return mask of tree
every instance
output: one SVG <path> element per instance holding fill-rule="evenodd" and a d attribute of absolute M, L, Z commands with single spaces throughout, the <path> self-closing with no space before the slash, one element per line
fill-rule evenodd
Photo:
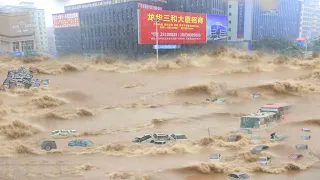
<path fill-rule="evenodd" d="M 267 38 L 263 39 L 253 42 L 253 49 L 256 50 L 268 50 L 280 52 L 291 46 L 294 46 L 294 42 L 290 40 L 283 38 Z"/>

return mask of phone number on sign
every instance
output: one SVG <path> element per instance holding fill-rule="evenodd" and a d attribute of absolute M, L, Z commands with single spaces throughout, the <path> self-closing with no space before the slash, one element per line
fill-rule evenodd
<path fill-rule="evenodd" d="M 162 32 L 158 35 L 161 37 L 201 37 L 201 34 L 199 33 L 168 33 Z M 151 34 L 154 36 L 156 36 L 156 33 L 154 32 Z"/>

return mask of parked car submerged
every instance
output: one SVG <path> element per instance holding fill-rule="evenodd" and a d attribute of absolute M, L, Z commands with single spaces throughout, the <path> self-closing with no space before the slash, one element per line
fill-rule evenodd
<path fill-rule="evenodd" d="M 275 133 L 273 133 L 269 136 L 271 136 L 271 140 L 274 141 L 281 141 L 286 139 L 289 137 L 287 135 Z"/>
<path fill-rule="evenodd" d="M 175 134 L 170 134 L 169 137 L 170 140 L 184 140 L 188 138 L 183 134 L 179 133 L 173 133 Z"/>
<path fill-rule="evenodd" d="M 220 161 L 222 159 L 222 155 L 218 153 L 210 155 L 210 161 Z"/>
<path fill-rule="evenodd" d="M 41 148 L 47 151 L 49 151 L 53 149 L 57 149 L 56 142 L 54 141 L 43 141 L 41 144 Z"/>
<path fill-rule="evenodd" d="M 301 159 L 305 157 L 301 154 L 291 154 L 288 158 L 291 160 L 296 161 Z"/>
<path fill-rule="evenodd" d="M 311 138 L 310 134 L 309 136 L 301 136 L 300 139 L 305 140 L 310 140 Z"/>
<path fill-rule="evenodd" d="M 236 142 L 240 140 L 241 138 L 241 136 L 237 135 L 230 135 L 228 138 L 228 142 Z"/>
<path fill-rule="evenodd" d="M 303 128 L 302 131 L 305 132 L 311 132 L 311 130 L 307 128 Z"/>
<path fill-rule="evenodd" d="M 76 146 L 87 147 L 93 145 L 93 142 L 89 140 L 71 140 L 73 141 L 69 141 L 68 146 L 72 146 L 70 147 Z"/>
<path fill-rule="evenodd" d="M 230 180 L 250 180 L 250 178 L 248 174 L 244 173 L 235 172 L 228 175 L 228 176 Z"/>
<path fill-rule="evenodd" d="M 308 149 L 308 145 L 303 144 L 299 144 L 295 146 L 297 150 L 307 150 Z"/>
<path fill-rule="evenodd" d="M 251 153 L 256 154 L 261 153 L 259 152 L 265 151 L 269 149 L 269 146 L 263 145 L 259 145 L 255 147 L 251 150 Z"/>
<path fill-rule="evenodd" d="M 260 157 L 257 159 L 257 163 L 261 165 L 267 165 L 271 163 L 271 158 L 269 157 Z"/>
<path fill-rule="evenodd" d="M 134 140 L 131 142 L 136 143 L 153 143 L 154 141 L 154 140 L 150 134 L 146 134 L 141 136 L 136 136 Z"/>

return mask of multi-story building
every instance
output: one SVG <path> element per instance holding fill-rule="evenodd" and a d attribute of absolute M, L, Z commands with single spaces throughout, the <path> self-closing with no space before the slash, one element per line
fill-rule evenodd
<path fill-rule="evenodd" d="M 32 23 L 32 19 L 29 13 L 0 13 L 0 20 L 1 24 L 0 33 L 0 53 L 5 53 L 24 52 L 31 51 L 35 49 L 35 37 L 34 28 Z"/>
<path fill-rule="evenodd" d="M 301 4 L 301 11 L 300 22 L 299 37 L 305 37 L 309 39 L 315 38 L 320 36 L 320 10 L 319 6 L 320 0 L 303 0 Z"/>
<path fill-rule="evenodd" d="M 48 53 L 53 56 L 57 55 L 56 54 L 56 47 L 55 42 L 54 29 L 53 27 L 49 27 L 47 28 L 48 44 Z"/>
<path fill-rule="evenodd" d="M 45 14 L 44 9 L 37 9 L 34 5 L 34 3 L 27 2 L 23 2 L 16 6 L 7 5 L 0 8 L 0 12 L 7 13 L 28 13 L 31 15 L 33 26 L 34 24 L 35 40 L 35 49 L 39 52 L 47 52 L 48 50 L 48 42 L 46 29 Z"/>
<path fill-rule="evenodd" d="M 280 0 L 275 3 L 271 3 L 267 4 L 262 4 L 262 1 L 258 0 L 253 0 L 253 23 L 252 32 L 253 32 L 252 36 L 253 40 L 257 40 L 267 38 L 285 38 L 295 40 L 299 36 L 300 20 L 301 4 L 300 0 Z"/>
<path fill-rule="evenodd" d="M 71 17 L 70 13 L 79 13 L 78 21 L 80 21 L 79 25 L 74 24 L 76 18 L 71 18 L 73 23 L 71 27 L 66 26 L 60 27 L 56 26 L 55 31 L 55 37 L 57 52 L 58 55 L 74 53 L 91 54 L 123 54 L 131 56 L 142 56 L 154 52 L 154 46 L 150 44 L 139 44 L 139 19 L 137 10 L 143 8 L 161 10 L 159 9 L 167 10 L 214 14 L 225 15 L 225 5 L 223 0 L 218 1 L 214 0 L 189 1 L 183 0 L 126 0 L 119 2 L 112 0 L 106 0 L 83 4 L 68 6 L 65 7 L 64 19 L 66 14 Z M 201 46 L 202 45 L 185 44 L 181 44 L 181 49 L 186 50 Z M 53 15 L 57 16 L 58 14 Z"/>

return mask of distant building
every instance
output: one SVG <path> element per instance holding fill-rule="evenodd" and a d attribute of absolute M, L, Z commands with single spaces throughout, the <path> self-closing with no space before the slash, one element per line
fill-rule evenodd
<path fill-rule="evenodd" d="M 48 53 L 51 55 L 55 56 L 56 54 L 56 47 L 55 42 L 54 29 L 53 27 L 49 27 L 47 28 L 48 44 Z"/>
<path fill-rule="evenodd" d="M 35 31 L 34 29 L 35 35 L 35 49 L 39 52 L 47 52 L 48 50 L 48 42 L 46 29 L 45 14 L 43 9 L 38 9 L 34 7 L 34 3 L 28 2 L 23 2 L 16 6 L 7 5 L 7 6 L 0 7 L 0 12 L 5 13 L 30 13 L 32 20 L 32 24 L 34 25 Z"/>
<path fill-rule="evenodd" d="M 32 23 L 32 19 L 30 14 L 28 13 L 0 13 L 0 20 L 1 24 L 0 33 L 0 53 L 7 53 L 22 52 L 31 51 L 35 49 L 35 36 L 34 27 Z"/>
<path fill-rule="evenodd" d="M 260 0 L 253 0 L 253 18 L 252 39 L 257 40 L 267 38 L 285 38 L 289 39 L 294 40 L 299 36 L 300 20 L 301 4 L 300 0 L 285 0 L 273 1 L 273 3 L 266 1 L 262 1 L 269 3 L 264 3 Z"/>
<path fill-rule="evenodd" d="M 306 37 L 309 39 L 315 38 L 320 36 L 320 10 L 319 6 L 320 0 L 303 0 L 301 4 L 301 11 L 300 22 L 299 37 Z"/>

